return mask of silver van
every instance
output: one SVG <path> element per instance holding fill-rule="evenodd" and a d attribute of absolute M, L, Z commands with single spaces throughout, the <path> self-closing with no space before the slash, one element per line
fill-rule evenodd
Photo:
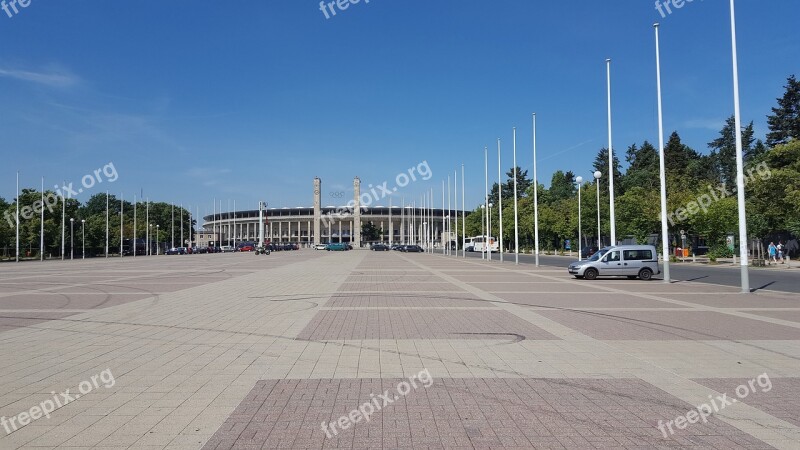
<path fill-rule="evenodd" d="M 630 279 L 650 280 L 654 274 L 660 274 L 657 250 L 653 245 L 622 245 L 602 248 L 587 260 L 575 262 L 569 265 L 568 272 L 578 278 L 584 278 L 588 280 L 593 280 L 600 276 L 626 276 Z"/>

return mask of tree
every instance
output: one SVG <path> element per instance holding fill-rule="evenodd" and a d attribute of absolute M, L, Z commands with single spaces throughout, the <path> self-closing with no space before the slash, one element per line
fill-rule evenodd
<path fill-rule="evenodd" d="M 502 186 L 502 195 L 503 201 L 513 201 L 514 176 L 516 175 L 517 183 L 517 198 L 520 199 L 526 196 L 528 189 L 532 184 L 532 179 L 528 178 L 528 174 L 527 170 L 523 170 L 519 166 L 510 169 L 505 173 L 506 178 Z M 498 198 L 498 183 L 493 183 L 489 196 L 490 200 L 496 203 Z"/>
<path fill-rule="evenodd" d="M 602 174 L 602 179 L 607 183 L 609 179 L 608 172 L 609 172 L 608 153 L 607 149 L 603 148 L 598 153 L 593 164 L 593 171 L 600 171 Z M 614 153 L 613 167 L 614 173 L 614 192 L 615 196 L 619 196 L 623 191 L 623 176 L 620 167 L 620 163 L 618 153 Z"/>
<path fill-rule="evenodd" d="M 371 221 L 362 224 L 361 236 L 363 241 L 372 242 L 380 240 L 381 234 L 381 230 Z"/>
<path fill-rule="evenodd" d="M 658 189 L 660 183 L 659 179 L 660 167 L 658 150 L 647 141 L 645 141 L 640 148 L 634 144 L 629 147 L 626 153 L 626 161 L 628 164 L 628 168 L 622 179 L 623 190 L 626 191 L 635 187 L 641 187 L 649 189 Z"/>
<path fill-rule="evenodd" d="M 563 172 L 559 170 L 554 173 L 552 179 L 550 188 L 547 195 L 548 203 L 553 204 L 566 199 L 576 196 L 575 176 L 571 171 Z"/>
<path fill-rule="evenodd" d="M 726 124 L 720 132 L 720 136 L 716 139 L 707 145 L 712 149 L 711 157 L 718 181 L 732 186 L 736 184 L 737 165 L 736 160 L 736 138 L 735 117 L 731 116 L 726 120 Z M 754 138 L 753 121 L 742 130 L 742 139 L 743 155 L 751 155 Z"/>
<path fill-rule="evenodd" d="M 778 107 L 771 108 L 774 114 L 767 116 L 770 131 L 767 136 L 767 145 L 771 147 L 787 143 L 791 140 L 796 140 L 800 139 L 800 81 L 796 80 L 795 76 L 791 75 L 787 80 L 787 84 L 784 86 L 786 90 L 782 98 L 778 98 Z"/>

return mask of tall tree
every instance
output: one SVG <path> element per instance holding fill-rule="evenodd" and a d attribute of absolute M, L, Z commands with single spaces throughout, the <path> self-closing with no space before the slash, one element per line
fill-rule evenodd
<path fill-rule="evenodd" d="M 602 174 L 602 181 L 606 184 L 609 179 L 608 174 L 609 170 L 608 157 L 608 152 L 607 147 L 599 150 L 593 164 L 593 171 L 600 171 Z M 615 196 L 619 196 L 623 191 L 623 176 L 620 167 L 620 163 L 618 155 L 618 151 L 614 155 L 613 167 L 614 173 L 614 190 Z"/>
<path fill-rule="evenodd" d="M 512 201 L 514 196 L 513 195 L 514 178 L 516 175 L 517 183 L 517 198 L 519 199 L 524 198 L 527 194 L 528 189 L 532 184 L 532 179 L 528 177 L 528 171 L 524 170 L 517 166 L 517 167 L 509 169 L 505 176 L 502 187 L 502 197 L 504 201 Z M 491 188 L 490 197 L 493 201 L 497 202 L 498 184 L 494 183 Z"/>
<path fill-rule="evenodd" d="M 787 80 L 785 87 L 785 92 L 782 98 L 778 98 L 778 107 L 771 108 L 774 114 L 767 116 L 770 131 L 767 136 L 767 145 L 773 147 L 780 144 L 784 144 L 793 139 L 796 140 L 800 139 L 800 81 L 796 80 L 795 76 L 791 75 Z"/>
<path fill-rule="evenodd" d="M 571 171 L 563 172 L 559 170 L 554 173 L 552 179 L 550 188 L 548 192 L 548 203 L 553 204 L 563 200 L 569 199 L 576 195 L 575 176 Z"/>
<path fill-rule="evenodd" d="M 725 125 L 720 132 L 720 136 L 716 139 L 707 144 L 712 150 L 711 156 L 718 181 L 733 186 L 736 182 L 737 167 L 736 160 L 736 138 L 735 117 L 731 116 L 726 121 Z M 742 130 L 742 139 L 743 155 L 751 155 L 754 139 L 753 121 Z"/>
<path fill-rule="evenodd" d="M 642 187 L 648 189 L 657 189 L 659 185 L 659 160 L 658 151 L 646 140 L 639 149 L 636 144 L 631 145 L 626 152 L 626 161 L 628 164 L 628 168 L 623 178 L 623 188 L 626 191 L 635 187 Z"/>

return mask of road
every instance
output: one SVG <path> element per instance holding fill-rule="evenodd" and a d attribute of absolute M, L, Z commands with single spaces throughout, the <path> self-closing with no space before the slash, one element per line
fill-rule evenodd
<path fill-rule="evenodd" d="M 677 263 L 670 263 L 670 270 L 672 280 L 701 282 L 729 286 L 740 286 L 741 282 L 739 266 L 709 266 L 705 264 Z M 761 268 L 751 267 L 749 271 L 750 279 L 750 286 L 752 290 L 769 290 L 793 293 L 800 293 L 800 270 L 796 269 Z M 540 266 L 563 267 L 566 275 L 566 267 L 578 258 L 539 255 Z M 536 258 L 532 255 L 519 255 L 520 264 L 534 264 Z M 504 255 L 505 264 L 513 263 L 514 259 L 513 253 Z M 481 253 L 467 253 L 467 257 L 480 258 Z M 494 253 L 491 258 L 497 262 L 500 256 Z"/>

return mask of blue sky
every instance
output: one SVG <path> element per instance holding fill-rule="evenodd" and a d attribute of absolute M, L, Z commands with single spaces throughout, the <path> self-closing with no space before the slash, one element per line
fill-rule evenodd
<path fill-rule="evenodd" d="M 434 1 L 363 0 L 327 20 L 314 0 L 212 2 L 195 0 L 109 2 L 96 0 L 73 2 L 34 0 L 11 18 L 0 10 L 0 94 L 3 163 L 0 172 L 0 197 L 15 198 L 15 171 L 20 170 L 22 187 L 38 187 L 42 175 L 49 186 L 63 179 L 78 185 L 82 177 L 111 162 L 119 175 L 115 182 L 95 185 L 78 196 L 81 201 L 107 188 L 130 199 L 141 191 L 151 199 L 190 205 L 202 214 L 211 212 L 212 198 L 237 201 L 237 209 L 254 209 L 261 198 L 274 206 L 311 206 L 313 176 L 323 178 L 323 204 L 345 204 L 330 195 L 342 191 L 351 198 L 353 176 L 359 175 L 364 184 L 394 184 L 395 176 L 426 160 L 434 176 L 398 190 L 396 201 L 415 199 L 433 186 L 440 202 L 442 179 L 466 164 L 468 209 L 478 205 L 483 194 L 483 147 L 490 146 L 490 175 L 496 180 L 496 138 L 503 139 L 503 171 L 511 167 L 511 130 L 518 127 L 518 165 L 532 169 L 531 113 L 538 113 L 539 180 L 547 185 L 556 169 L 588 175 L 596 152 L 607 143 L 605 58 L 612 58 L 614 149 L 622 154 L 630 144 L 657 140 L 653 22 L 661 22 L 665 132 L 679 131 L 686 144 L 705 152 L 733 110 L 729 6 L 725 0 L 696 0 L 662 18 L 649 0 L 587 1 Z M 754 122 L 758 138 L 766 134 L 766 117 L 790 74 L 800 74 L 800 43 L 795 34 L 797 7 L 792 1 L 737 1 L 742 119 Z"/>

